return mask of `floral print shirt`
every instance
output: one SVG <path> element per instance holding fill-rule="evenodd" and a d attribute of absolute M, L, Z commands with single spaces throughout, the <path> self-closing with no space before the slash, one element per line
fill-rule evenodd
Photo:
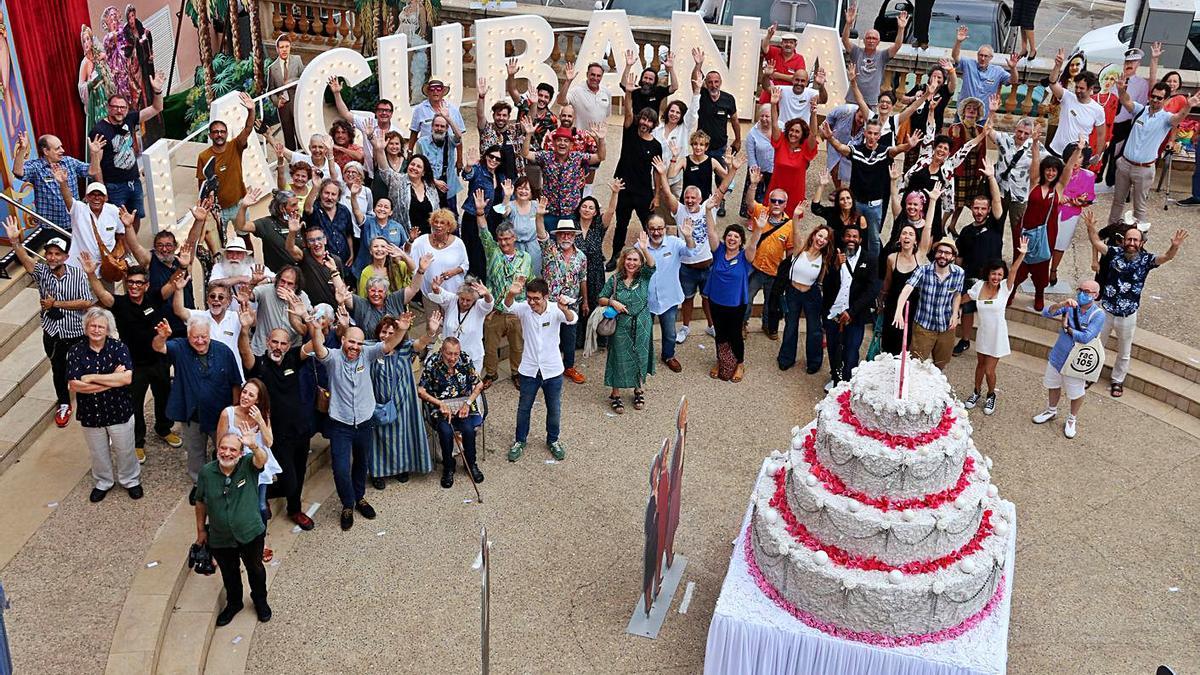
<path fill-rule="evenodd" d="M 1127 258 L 1122 247 L 1110 246 L 1108 253 L 1109 258 L 1106 279 L 1101 288 L 1100 303 L 1105 311 L 1115 316 L 1122 317 L 1130 316 L 1138 311 L 1145 281 L 1150 271 L 1158 266 L 1155 254 L 1140 250 L 1132 260 Z"/>
<path fill-rule="evenodd" d="M 469 397 L 480 380 L 469 356 L 465 352 L 461 353 L 457 362 L 452 366 L 447 365 L 439 352 L 434 351 L 425 361 L 419 384 L 427 393 L 442 401 Z M 441 416 L 439 410 L 426 403 L 427 413 L 432 422 Z M 478 401 L 471 403 L 471 414 L 478 414 Z"/>
<path fill-rule="evenodd" d="M 588 153 L 573 150 L 564 161 L 558 161 L 553 151 L 542 151 L 535 154 L 542 168 L 543 178 L 543 193 L 548 201 L 548 214 L 561 217 L 571 215 L 578 207 L 586 181 L 588 170 Z"/>
<path fill-rule="evenodd" d="M 585 279 L 587 261 L 586 256 L 577 246 L 572 249 L 572 255 L 568 259 L 558 246 L 554 236 L 540 242 L 543 255 L 543 277 L 549 286 L 550 291 L 548 301 L 554 302 L 559 295 L 566 295 L 580 300 L 581 281 Z"/>

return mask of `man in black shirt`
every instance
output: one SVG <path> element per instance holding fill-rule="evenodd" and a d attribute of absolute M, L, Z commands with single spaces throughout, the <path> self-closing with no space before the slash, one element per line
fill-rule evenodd
<path fill-rule="evenodd" d="M 172 423 L 166 413 L 171 381 L 169 365 L 162 355 L 153 349 L 151 343 L 155 333 L 155 326 L 167 316 L 163 303 L 149 294 L 149 274 L 145 267 L 137 265 L 128 268 L 124 282 L 126 294 L 110 293 L 96 274 L 97 264 L 87 253 L 81 253 L 80 260 L 92 291 L 100 305 L 112 310 L 122 342 L 128 347 L 133 364 L 133 378 L 129 388 L 134 410 L 134 436 L 136 454 L 139 462 L 144 462 L 146 457 L 144 451 L 146 434 L 145 401 L 147 390 L 153 394 L 155 414 L 154 432 L 174 449 L 182 446 L 182 439 L 172 431 Z M 169 280 L 165 287 L 173 294 L 181 275 Z"/>
<path fill-rule="evenodd" d="M 734 156 L 741 150 L 741 128 L 737 116 L 736 100 L 732 95 L 721 90 L 722 82 L 721 75 L 715 70 L 703 75 L 704 90 L 699 96 L 698 119 L 698 128 L 706 133 L 711 139 L 707 155 L 728 169 L 724 158 L 728 149 Z M 704 55 L 702 49 L 694 48 L 692 53 L 695 64 L 692 75 L 693 81 L 701 79 L 702 67 Z M 723 217 L 727 214 L 723 201 L 718 210 L 718 216 Z M 733 129 L 733 140 L 729 142 L 728 127 Z M 732 190 L 732 184 L 726 190 Z"/>
<path fill-rule="evenodd" d="M 628 69 L 632 63 L 633 53 L 627 51 L 626 78 L 622 83 L 627 95 L 623 97 L 624 125 L 621 154 L 613 177 L 624 183 L 616 198 L 616 224 L 614 234 L 612 255 L 606 265 L 608 271 L 616 270 L 617 258 L 625 244 L 629 222 L 633 213 L 637 213 L 642 229 L 646 229 L 648 219 L 655 208 L 655 198 L 652 159 L 661 156 L 662 148 L 658 140 L 653 137 L 653 132 L 658 123 L 658 116 L 654 109 L 645 107 L 635 114 L 631 96 L 636 88 Z"/>
<path fill-rule="evenodd" d="M 270 397 L 274 409 L 288 411 L 288 423 L 274 425 L 274 442 L 272 450 L 282 469 L 279 480 L 268 488 L 268 496 L 286 498 L 288 517 L 305 531 L 314 528 L 313 520 L 302 510 L 301 499 L 313 429 L 312 421 L 315 417 L 314 394 L 311 387 L 303 387 L 302 369 L 315 367 L 301 347 L 291 348 L 289 332 L 278 328 L 269 332 L 264 354 L 256 355 L 251 351 L 250 332 L 255 322 L 255 312 L 246 302 L 240 309 L 239 316 L 241 327 L 238 346 L 246 376 L 262 380 Z"/>
<path fill-rule="evenodd" d="M 991 197 L 977 194 L 970 205 L 972 221 L 957 237 L 956 242 L 959 254 L 957 263 L 966 272 L 962 291 L 964 296 L 982 275 L 982 271 L 989 263 L 1002 257 L 1004 230 L 1002 219 L 1003 211 L 1000 189 L 992 165 L 982 161 L 979 172 L 987 177 Z M 977 303 L 965 300 L 962 304 L 962 338 L 955 345 L 953 353 L 956 357 L 966 351 L 970 345 L 969 337 L 973 326 Z"/>
<path fill-rule="evenodd" d="M 239 232 L 256 234 L 262 242 L 263 262 L 267 269 L 275 273 L 294 262 L 291 252 L 302 229 L 299 199 L 294 192 L 286 190 L 275 191 L 268 206 L 269 215 L 249 222 L 246 211 L 258 200 L 260 194 L 253 188 L 239 206 L 238 212 L 234 219 L 234 226 Z"/>
<path fill-rule="evenodd" d="M 920 133 L 911 134 L 907 143 L 885 147 L 880 143 L 881 125 L 878 119 L 868 120 L 864 126 L 862 143 L 852 147 L 843 143 L 835 137 L 828 121 L 822 124 L 821 133 L 836 152 L 851 159 L 850 190 L 855 200 L 855 209 L 867 219 L 866 241 L 868 254 L 877 260 L 880 255 L 880 229 L 891 187 L 890 168 L 893 158 L 906 152 L 920 140 Z"/>
<path fill-rule="evenodd" d="M 137 136 L 140 124 L 160 114 L 163 107 L 163 89 L 166 77 L 160 72 L 152 79 L 153 97 L 152 105 L 143 109 L 130 111 L 128 100 L 119 94 L 110 95 L 107 102 L 108 115 L 93 126 L 92 138 L 103 137 L 107 142 L 103 150 L 100 165 L 110 203 L 118 208 L 122 207 L 135 214 L 134 233 L 138 231 L 141 217 L 145 217 L 144 199 L 137 159 L 142 150 Z"/>
<path fill-rule="evenodd" d="M 674 61 L 673 54 L 669 52 L 663 63 L 667 72 L 667 86 L 660 85 L 658 72 L 652 67 L 643 68 L 636 87 L 629 95 L 632 99 L 633 107 L 635 114 L 646 108 L 650 108 L 659 116 L 663 116 L 665 104 L 669 96 L 675 93 L 678 87 L 674 70 Z M 635 53 L 631 50 L 627 50 L 625 71 L 622 75 L 622 82 L 629 81 L 630 71 L 636 59 Z"/>

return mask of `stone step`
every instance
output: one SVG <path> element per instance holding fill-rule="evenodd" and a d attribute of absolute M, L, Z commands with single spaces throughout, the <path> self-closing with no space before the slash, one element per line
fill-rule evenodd
<path fill-rule="evenodd" d="M 221 588 L 219 572 L 207 577 L 195 574 L 185 566 L 190 547 L 195 540 L 195 513 L 185 494 L 159 530 L 149 548 L 144 563 L 136 572 L 114 631 L 105 672 L 112 675 L 131 673 L 197 673 L 202 671 L 216 611 L 215 605 Z M 308 470 L 314 490 L 324 489 L 318 484 L 317 469 L 328 462 L 328 443 L 321 439 L 310 452 Z M 290 521 L 278 515 L 271 522 L 277 527 L 286 522 L 287 532 L 291 527 Z M 204 617 L 206 602 L 213 604 Z"/>
<path fill-rule="evenodd" d="M 0 415 L 4 414 L 22 397 L 27 393 L 43 374 L 49 371 L 49 361 L 45 357 L 42 340 L 43 333 L 39 330 L 28 334 L 17 344 L 11 346 L 9 354 L 0 360 Z"/>
<path fill-rule="evenodd" d="M 38 368 L 41 372 L 32 378 L 32 384 L 25 389 L 24 393 L 11 404 L 0 418 L 0 476 L 16 462 L 20 461 L 22 455 L 51 423 L 57 400 L 53 387 L 52 376 L 47 372 L 49 364 L 42 356 Z M 0 367 L 8 363 L 11 356 Z"/>
<path fill-rule="evenodd" d="M 1193 383 L 1200 383 L 1200 349 L 1179 343 L 1159 335 L 1142 330 L 1138 330 L 1135 335 L 1131 356 L 1132 360 L 1154 366 Z M 1059 323 L 1055 320 L 1044 317 L 1030 308 L 1027 298 L 1021 297 L 1008 309 L 1007 316 L 1011 325 L 1015 322 L 1031 325 L 1056 333 Z M 1105 345 L 1110 351 L 1116 348 L 1115 339 L 1108 337 Z"/>
<path fill-rule="evenodd" d="M 37 288 L 28 287 L 18 289 L 9 301 L 0 308 L 0 361 L 8 356 L 22 340 L 34 332 L 40 332 L 40 300 Z"/>
<path fill-rule="evenodd" d="M 9 271 L 11 277 L 7 279 L 0 278 L 0 307 L 7 305 L 14 297 L 24 289 L 30 287 L 32 280 L 28 273 L 21 265 L 18 264 L 11 267 Z M 9 247 L 3 247 L 0 250 L 7 250 Z"/>
<path fill-rule="evenodd" d="M 1134 359 L 1124 382 L 1125 389 L 1137 391 L 1155 400 L 1163 402 L 1193 417 L 1200 417 L 1200 384 L 1189 380 L 1156 366 Z M 1047 357 L 1057 338 L 1056 333 L 1016 321 L 1009 321 L 1010 342 L 1012 349 L 1042 359 Z M 1110 351 L 1099 385 L 1105 385 L 1105 381 L 1111 374 L 1113 357 Z"/>

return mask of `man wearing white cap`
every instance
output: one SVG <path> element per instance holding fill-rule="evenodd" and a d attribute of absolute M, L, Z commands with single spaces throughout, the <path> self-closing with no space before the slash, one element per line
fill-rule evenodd
<path fill-rule="evenodd" d="M 1122 155 L 1123 146 L 1132 129 L 1133 112 L 1121 105 L 1111 127 L 1112 138 L 1109 147 L 1110 151 L 1104 154 L 1106 164 L 1102 182 L 1105 186 L 1115 186 L 1117 168 L 1115 159 Z M 1144 52 L 1136 47 L 1125 51 L 1122 74 L 1126 80 L 1126 90 L 1133 103 L 1147 105 L 1150 89 L 1149 80 L 1137 74 L 1137 70 L 1144 56 Z"/>
<path fill-rule="evenodd" d="M 71 216 L 72 247 L 66 263 L 80 270 L 79 253 L 86 251 L 94 260 L 103 261 L 104 255 L 116 249 L 119 243 L 124 243 L 127 220 L 132 220 L 133 213 L 126 211 L 124 207 L 118 208 L 108 203 L 108 192 L 104 183 L 92 182 L 86 188 L 83 202 L 73 198 L 69 184 L 71 178 L 61 166 L 53 169 L 53 175 L 59 186 L 65 204 Z"/>
<path fill-rule="evenodd" d="M 69 423 L 72 411 L 67 377 L 66 356 L 71 347 L 85 338 L 82 320 L 85 310 L 95 302 L 85 275 L 78 267 L 72 267 L 65 264 L 68 254 L 68 243 L 60 238 L 52 238 L 44 245 L 43 262 L 35 262 L 22 244 L 17 218 L 11 214 L 5 224 L 6 235 L 14 245 L 13 249 L 19 262 L 38 284 L 40 299 L 44 351 L 50 360 L 58 406 L 55 417 L 56 426 L 63 428 Z"/>
<path fill-rule="evenodd" d="M 210 274 L 209 283 L 227 287 L 232 287 L 244 284 L 255 286 L 265 281 L 271 281 L 274 277 L 274 273 L 259 264 L 249 254 L 247 247 L 241 237 L 231 237 L 224 249 L 219 259 L 213 267 Z"/>
<path fill-rule="evenodd" d="M 771 84 L 776 86 L 787 87 L 793 83 L 793 78 L 796 72 L 806 70 L 806 65 L 804 57 L 796 52 L 797 36 L 793 33 L 783 33 L 780 37 L 780 46 L 775 46 L 771 44 L 779 25 L 773 23 L 767 30 L 761 44 L 761 49 L 764 63 L 773 66 L 773 72 L 771 76 Z M 769 102 L 769 91 L 766 100 L 760 98 L 760 102 Z"/>

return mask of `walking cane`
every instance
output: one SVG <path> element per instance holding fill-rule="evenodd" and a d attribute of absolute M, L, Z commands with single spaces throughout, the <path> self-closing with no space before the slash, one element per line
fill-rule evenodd
<path fill-rule="evenodd" d="M 465 456 L 459 434 L 456 433 L 454 438 L 457 454 L 462 460 L 465 472 L 466 472 L 471 482 L 477 497 L 477 502 L 482 504 L 484 500 L 483 500 L 476 483 Z"/>

